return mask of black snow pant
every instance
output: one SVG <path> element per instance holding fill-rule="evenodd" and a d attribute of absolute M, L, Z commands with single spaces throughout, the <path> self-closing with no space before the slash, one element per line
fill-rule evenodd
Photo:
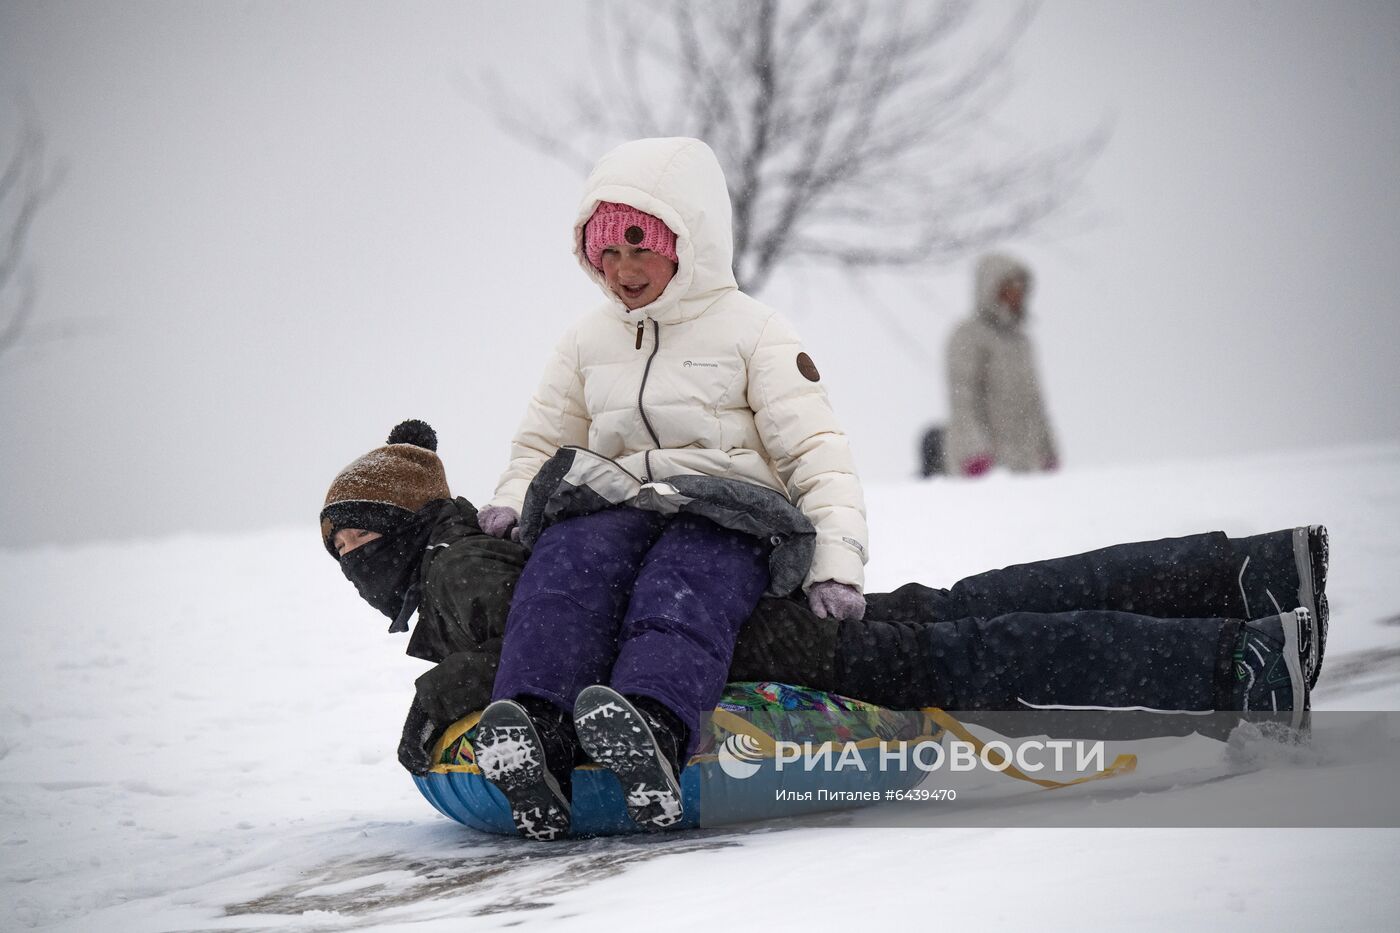
<path fill-rule="evenodd" d="M 1234 709 L 1230 664 L 1245 610 L 1236 582 L 1238 564 L 1226 534 L 1212 534 L 1119 545 L 1079 555 L 1010 567 L 972 576 L 945 590 L 909 584 L 890 594 L 871 594 L 865 620 L 840 624 L 834 667 L 835 692 L 902 710 L 934 706 L 953 711 L 1074 711 L 1075 733 L 1085 733 L 1083 711 L 1104 711 L 1090 732 L 1112 738 L 1207 731 L 1183 713 Z M 1053 731 L 1053 714 L 1041 713 L 1034 717 L 968 717 L 995 727 L 1018 719 L 1035 731 Z"/>

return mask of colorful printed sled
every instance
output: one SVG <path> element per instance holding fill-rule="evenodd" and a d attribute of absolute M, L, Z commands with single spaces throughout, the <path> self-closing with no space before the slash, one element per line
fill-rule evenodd
<path fill-rule="evenodd" d="M 882 769 L 879 764 L 880 743 L 937 741 L 941 728 L 922 712 L 894 712 L 836 695 L 775 682 L 730 683 L 709 720 L 708 734 L 680 776 L 685 816 L 679 827 L 711 826 L 866 805 L 851 799 L 854 792 L 879 798 L 885 792 L 911 789 L 927 775 L 917 769 Z M 474 713 L 450 727 L 434 749 L 435 767 L 426 775 L 413 778 L 421 793 L 444 815 L 474 829 L 492 833 L 515 833 L 506 799 L 478 770 L 468 736 L 479 715 Z M 639 831 L 628 817 L 621 787 L 610 771 L 587 765 L 573 772 L 573 834 L 584 836 L 623 834 Z M 777 741 L 850 746 L 861 756 L 864 767 L 808 770 L 791 763 L 779 769 L 775 758 Z"/>

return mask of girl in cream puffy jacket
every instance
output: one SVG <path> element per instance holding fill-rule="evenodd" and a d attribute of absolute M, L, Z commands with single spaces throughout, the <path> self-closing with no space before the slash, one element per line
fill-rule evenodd
<path fill-rule="evenodd" d="M 812 521 L 818 534 L 815 555 L 802 587 L 830 579 L 862 590 L 867 541 L 863 495 L 847 440 L 794 329 L 782 316 L 738 290 L 732 271 L 731 207 L 722 171 L 711 149 L 696 139 L 645 139 L 623 145 L 603 158 L 590 176 L 575 229 L 575 253 L 583 269 L 605 292 L 607 303 L 584 317 L 558 344 L 512 445 L 512 458 L 488 506 L 521 510 L 528 486 L 542 465 L 563 446 L 579 446 L 617 462 L 643 481 L 690 473 L 743 480 L 781 491 Z M 615 294 L 585 253 L 584 230 L 600 202 L 628 204 L 675 229 L 676 272 L 658 298 L 634 310 Z"/>
<path fill-rule="evenodd" d="M 650 792 L 679 795 L 673 780 L 699 718 L 719 697 L 738 630 L 765 591 L 784 593 L 800 586 L 817 615 L 857 619 L 864 613 L 863 572 L 868 542 L 863 497 L 845 434 L 836 421 L 815 366 L 786 319 L 738 290 L 732 271 L 731 209 L 724 176 L 714 153 L 699 139 L 669 138 L 628 142 L 602 158 L 589 178 L 574 230 L 575 256 L 608 300 L 577 323 L 557 345 L 512 445 L 511 460 L 479 521 L 486 532 L 503 537 L 516 526 L 533 550 L 514 596 L 491 707 L 483 714 L 484 773 L 520 756 L 491 756 L 492 730 L 515 742 L 528 718 L 553 778 L 533 781 L 502 773 L 496 783 L 528 816 L 516 823 L 528 836 L 567 827 L 567 774 L 574 755 L 589 755 L 649 791 L 635 794 L 634 820 L 662 826 L 676 814 Z M 599 708 L 647 726 L 619 732 L 654 738 L 629 764 L 619 761 Z"/>

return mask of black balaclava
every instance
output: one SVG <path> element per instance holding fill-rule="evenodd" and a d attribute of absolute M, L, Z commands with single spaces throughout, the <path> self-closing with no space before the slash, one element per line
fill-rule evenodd
<path fill-rule="evenodd" d="M 389 632 L 408 631 L 408 620 L 418 607 L 420 586 L 418 577 L 422 558 L 439 510 L 431 504 L 418 512 L 397 531 L 371 541 L 338 558 L 344 574 L 355 586 L 361 597 L 392 620 Z"/>

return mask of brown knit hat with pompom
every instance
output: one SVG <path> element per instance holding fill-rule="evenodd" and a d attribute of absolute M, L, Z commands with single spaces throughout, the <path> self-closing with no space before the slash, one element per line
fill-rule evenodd
<path fill-rule="evenodd" d="M 421 420 L 407 420 L 396 426 L 389 435 L 386 446 L 377 448 L 357 459 L 341 471 L 332 483 L 320 514 L 323 542 L 332 556 L 338 559 L 332 538 L 337 530 L 349 528 L 365 529 L 387 535 L 399 531 L 424 505 L 435 500 L 452 498 L 442 463 L 436 454 L 437 438 L 433 429 Z"/>

